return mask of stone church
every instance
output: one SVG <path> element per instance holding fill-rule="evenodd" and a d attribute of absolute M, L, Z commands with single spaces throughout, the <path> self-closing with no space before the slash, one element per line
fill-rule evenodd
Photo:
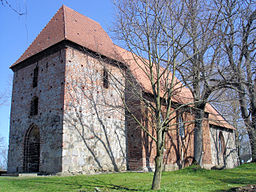
<path fill-rule="evenodd" d="M 8 160 L 8 173 L 24 173 L 57 174 L 65 175 L 91 173 L 107 171 L 140 170 L 149 171 L 154 169 L 154 162 L 155 148 L 153 143 L 127 116 L 126 112 L 122 105 L 122 99 L 119 95 L 124 93 L 127 87 L 115 85 L 115 80 L 124 85 L 127 80 L 123 72 L 128 67 L 139 86 L 142 93 L 148 93 L 147 81 L 134 64 L 131 53 L 114 44 L 108 35 L 98 23 L 65 6 L 62 6 L 19 59 L 10 68 L 14 71 L 10 124 L 10 130 Z M 218 165 L 224 165 L 228 168 L 232 168 L 238 164 L 235 144 L 234 129 L 210 104 L 206 106 L 206 115 L 203 125 L 203 165 L 206 169 Z M 173 170 L 188 166 L 193 158 L 193 125 L 180 127 L 181 121 L 194 118 L 192 112 L 185 112 L 183 116 L 176 119 L 179 123 L 174 131 L 168 133 L 164 158 L 165 170 Z M 138 116 L 142 112 L 137 101 L 129 103 L 138 111 Z M 189 91 L 184 88 L 179 95 L 190 95 Z M 184 131 L 180 133 L 182 127 Z"/>

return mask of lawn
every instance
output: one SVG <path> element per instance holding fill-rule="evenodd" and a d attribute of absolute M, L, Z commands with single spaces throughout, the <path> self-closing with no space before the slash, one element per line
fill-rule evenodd
<path fill-rule="evenodd" d="M 63 177 L 58 176 L 36 177 L 0 177 L 0 192 L 31 192 L 29 191 L 38 192 L 62 192 L 69 191 L 73 192 L 114 191 L 150 191 L 151 184 L 153 173 L 117 173 L 93 175 L 86 175 Z M 172 191 L 190 192 L 194 191 L 199 192 L 213 191 L 218 192 L 223 192 L 234 187 L 243 186 L 250 184 L 256 184 L 256 163 L 249 164 L 245 164 L 234 169 L 218 170 L 206 170 L 193 166 L 181 170 L 170 172 L 164 172 L 162 179 L 162 188 L 160 191 Z"/>

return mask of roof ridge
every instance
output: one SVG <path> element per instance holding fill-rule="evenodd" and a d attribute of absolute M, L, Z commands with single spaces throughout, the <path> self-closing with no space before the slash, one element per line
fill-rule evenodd
<path fill-rule="evenodd" d="M 67 39 L 66 32 L 67 31 L 66 28 L 66 7 L 68 7 L 63 4 L 61 8 L 63 9 L 63 19 L 64 27 L 63 25 L 64 29 L 63 28 L 64 31 L 64 39 Z"/>
<path fill-rule="evenodd" d="M 215 107 L 217 106 L 215 106 L 209 102 L 207 103 L 218 113 L 216 114 L 212 113 L 215 115 L 219 115 L 222 119 L 223 117 L 223 120 L 217 120 L 220 121 L 224 121 L 229 124 L 229 125 L 235 129 L 237 129 L 232 125 L 234 124 L 231 124 L 229 120 L 228 121 L 223 114 L 222 116 L 222 112 L 221 114 L 218 109 Z"/>

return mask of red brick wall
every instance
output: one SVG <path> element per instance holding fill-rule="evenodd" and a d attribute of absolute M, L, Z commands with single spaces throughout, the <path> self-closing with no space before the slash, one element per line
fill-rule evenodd
<path fill-rule="evenodd" d="M 177 116 L 176 112 L 173 108 L 171 117 L 173 120 L 171 121 L 169 130 L 166 135 L 166 141 L 165 146 L 164 159 L 165 169 L 168 170 L 182 168 L 191 164 L 193 160 L 194 154 L 194 116 L 192 112 L 188 111 L 183 112 L 183 120 L 185 123 L 185 138 L 180 138 L 177 122 Z M 154 167 L 154 160 L 156 153 L 156 145 L 154 141 L 149 137 L 147 133 L 142 131 L 136 123 L 132 126 L 137 127 L 137 136 L 136 138 L 139 142 L 139 146 L 142 145 L 142 148 L 136 148 L 136 151 L 128 145 L 128 151 L 135 155 L 137 154 L 137 159 L 142 159 L 142 167 L 141 167 L 141 160 L 138 161 L 136 169 L 152 170 Z M 207 119 L 203 123 L 203 149 L 204 151 L 203 164 L 211 164 L 211 154 L 209 128 L 209 124 Z M 140 111 L 138 115 L 142 116 L 137 118 L 141 118 L 144 126 L 149 128 L 149 132 L 153 135 L 155 135 L 154 126 L 151 119 L 149 112 L 141 107 Z M 141 156 L 138 150 L 142 150 L 142 157 Z"/>

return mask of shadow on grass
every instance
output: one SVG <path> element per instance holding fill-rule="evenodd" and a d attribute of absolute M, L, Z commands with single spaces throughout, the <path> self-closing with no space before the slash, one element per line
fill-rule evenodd
<path fill-rule="evenodd" d="M 104 186 L 108 186 L 109 189 L 121 190 L 132 191 L 139 191 L 139 190 L 126 187 L 119 185 L 118 185 L 107 183 L 97 179 L 98 183 L 104 184 L 102 185 Z"/>
<path fill-rule="evenodd" d="M 29 188 L 28 191 L 32 191 L 36 189 L 39 187 L 47 186 L 47 190 L 44 191 L 51 191 L 51 189 L 55 189 L 53 190 L 56 191 L 70 190 L 77 190 L 81 192 L 88 191 L 95 191 L 95 189 L 99 189 L 99 191 L 103 190 L 107 190 L 128 191 L 142 191 L 137 189 L 128 187 L 126 186 L 113 184 L 113 183 L 94 178 L 88 179 L 84 179 L 74 178 L 70 180 L 66 180 L 66 178 L 35 178 L 37 179 L 32 179 L 16 180 L 16 181 L 12 183 L 12 185 L 16 185 L 17 188 L 22 188 L 24 189 Z M 33 188 L 34 185 L 35 188 Z M 32 190 L 31 189 L 32 186 Z"/>
<path fill-rule="evenodd" d="M 232 192 L 236 191 L 236 187 L 233 187 L 236 186 L 246 186 L 252 184 L 256 184 L 256 171 L 254 175 L 254 173 L 248 173 L 234 172 L 225 170 L 223 171 L 215 171 L 218 173 L 210 176 L 207 176 L 209 179 L 221 182 L 229 185 L 234 185 L 230 189 L 220 190 L 216 190 L 216 192 Z M 217 174 L 217 178 L 216 176 Z"/>
<path fill-rule="evenodd" d="M 221 189 L 215 190 L 215 192 L 233 192 L 237 189 L 235 188 L 238 187 L 256 184 L 256 164 L 246 164 L 248 165 L 243 165 L 239 167 L 233 169 L 217 170 L 209 170 L 201 169 L 200 167 L 196 166 L 192 166 L 176 172 L 175 174 L 182 175 L 184 174 L 189 175 L 197 176 L 206 178 L 210 181 L 214 182 L 216 186 L 218 184 Z"/>
<path fill-rule="evenodd" d="M 245 185 L 247 186 L 235 187 L 231 188 L 227 190 L 219 190 L 216 192 L 255 192 L 256 190 L 256 185 Z"/>

